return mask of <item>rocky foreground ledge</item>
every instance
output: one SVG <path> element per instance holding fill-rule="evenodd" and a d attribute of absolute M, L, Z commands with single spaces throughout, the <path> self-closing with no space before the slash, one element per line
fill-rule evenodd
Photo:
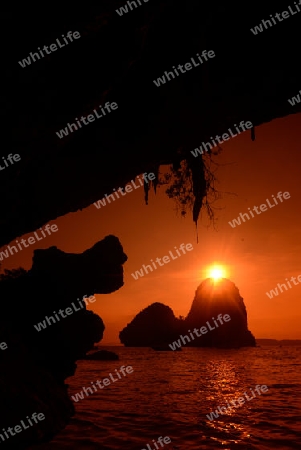
<path fill-rule="evenodd" d="M 33 265 L 30 271 L 21 270 L 10 273 L 0 281 L 1 308 L 0 329 L 0 341 L 5 343 L 0 351 L 0 414 L 2 430 L 0 434 L 1 448 L 27 448 L 31 445 L 49 440 L 66 426 L 74 411 L 73 404 L 68 395 L 65 379 L 75 373 L 77 360 L 83 358 L 103 336 L 104 326 L 102 319 L 91 311 L 87 311 L 85 304 L 71 315 L 64 318 L 59 315 L 59 311 L 66 310 L 73 301 L 76 305 L 77 299 L 97 293 L 109 293 L 118 290 L 123 284 L 123 264 L 127 258 L 118 239 L 113 236 L 108 236 L 81 254 L 67 254 L 54 247 L 34 252 Z M 39 331 L 33 325 L 43 321 L 47 317 L 51 323 Z M 46 418 L 36 423 L 31 417 L 34 413 L 43 414 Z M 55 323 L 50 317 L 57 318 Z"/>

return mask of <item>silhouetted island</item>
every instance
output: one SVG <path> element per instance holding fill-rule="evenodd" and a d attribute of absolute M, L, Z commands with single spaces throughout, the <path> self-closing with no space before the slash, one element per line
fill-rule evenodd
<path fill-rule="evenodd" d="M 185 319 L 176 318 L 171 308 L 161 303 L 155 303 L 142 310 L 120 333 L 120 341 L 126 346 L 162 346 L 168 342 L 175 350 L 183 345 L 199 347 L 213 347 L 234 348 L 252 346 L 256 346 L 255 338 L 248 329 L 246 307 L 238 289 L 233 282 L 224 278 L 216 282 L 209 277 L 198 286 L 190 311 Z"/>
<path fill-rule="evenodd" d="M 99 360 L 103 361 L 114 360 L 119 360 L 119 356 L 115 353 L 111 351 L 104 350 L 100 350 L 93 353 L 88 354 L 86 355 L 82 358 L 80 359 L 87 360 Z"/>
<path fill-rule="evenodd" d="M 171 308 L 161 303 L 156 302 L 146 308 L 136 315 L 132 322 L 125 327 L 120 333 L 120 341 L 127 346 L 134 346 L 141 347 L 156 346 L 168 343 L 172 340 L 177 338 L 179 333 L 179 324 L 180 320 L 176 318 Z"/>
<path fill-rule="evenodd" d="M 265 345 L 278 346 L 287 345 L 292 346 L 301 345 L 301 340 L 296 340 L 286 339 L 282 340 L 270 339 L 256 339 L 257 346 L 258 345 L 260 346 Z"/>

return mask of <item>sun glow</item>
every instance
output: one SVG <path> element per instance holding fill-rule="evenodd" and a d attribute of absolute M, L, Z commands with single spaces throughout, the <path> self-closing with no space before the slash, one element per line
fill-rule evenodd
<path fill-rule="evenodd" d="M 213 279 L 216 282 L 220 280 L 221 278 L 225 277 L 225 271 L 223 267 L 221 266 L 214 266 L 210 268 L 208 272 L 209 277 Z"/>

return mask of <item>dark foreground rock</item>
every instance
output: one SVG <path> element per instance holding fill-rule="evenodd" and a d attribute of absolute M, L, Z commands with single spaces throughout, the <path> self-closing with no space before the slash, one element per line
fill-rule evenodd
<path fill-rule="evenodd" d="M 0 283 L 1 308 L 0 323 L 0 342 L 6 342 L 8 348 L 0 351 L 0 414 L 1 428 L 14 427 L 33 413 L 43 413 L 46 419 L 15 435 L 3 440 L 0 435 L 1 448 L 25 448 L 34 443 L 47 441 L 64 428 L 74 412 L 73 404 L 68 395 L 65 379 L 75 373 L 77 360 L 83 357 L 103 337 L 104 327 L 102 319 L 91 311 L 87 311 L 84 303 L 80 309 L 78 299 L 97 293 L 109 293 L 118 290 L 123 284 L 123 264 L 127 258 L 118 239 L 113 236 L 109 236 L 81 254 L 67 254 L 54 247 L 46 250 L 35 250 L 32 269 L 27 272 L 23 270 L 3 278 Z M 34 326 L 51 316 L 55 318 L 55 313 L 70 307 L 73 302 L 77 308 L 71 315 L 56 321 L 45 322 L 45 327 L 38 331 Z"/>

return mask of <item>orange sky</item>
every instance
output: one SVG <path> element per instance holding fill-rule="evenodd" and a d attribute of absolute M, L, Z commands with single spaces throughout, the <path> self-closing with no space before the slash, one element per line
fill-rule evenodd
<path fill-rule="evenodd" d="M 190 214 L 183 218 L 175 213 L 175 203 L 164 194 L 165 186 L 159 189 L 156 196 L 151 191 L 148 206 L 145 205 L 143 188 L 137 189 L 116 201 L 98 210 L 93 206 L 50 222 L 58 225 L 59 231 L 2 262 L 4 268 L 31 267 L 33 250 L 54 245 L 66 252 L 80 253 L 109 234 L 115 234 L 120 240 L 128 259 L 124 266 L 124 286 L 118 291 L 109 295 L 97 295 L 97 301 L 89 307 L 103 318 L 106 327 L 103 344 L 119 344 L 118 333 L 141 309 L 156 301 L 169 305 L 176 315 L 187 316 L 198 284 L 206 277 L 208 266 L 216 262 L 226 265 L 227 277 L 237 285 L 247 307 L 249 328 L 257 338 L 301 339 L 301 284 L 271 299 L 267 297 L 266 292 L 285 282 L 285 278 L 301 275 L 301 226 L 300 203 L 301 192 L 300 173 L 300 140 L 301 114 L 273 121 L 256 129 L 256 140 L 252 143 L 249 131 L 230 140 L 222 145 L 223 151 L 216 160 L 221 165 L 216 173 L 219 183 L 216 188 L 222 192 L 230 192 L 237 195 L 225 195 L 213 205 L 222 209 L 216 211 L 217 231 L 207 227 L 207 220 L 199 221 L 199 241 L 197 245 L 195 227 Z M 160 258 L 183 243 L 193 244 L 193 250 L 135 281 L 131 274 L 153 259 Z M 242 213 L 271 199 L 280 191 L 290 193 L 291 198 L 272 208 L 233 229 L 228 223 Z"/>

